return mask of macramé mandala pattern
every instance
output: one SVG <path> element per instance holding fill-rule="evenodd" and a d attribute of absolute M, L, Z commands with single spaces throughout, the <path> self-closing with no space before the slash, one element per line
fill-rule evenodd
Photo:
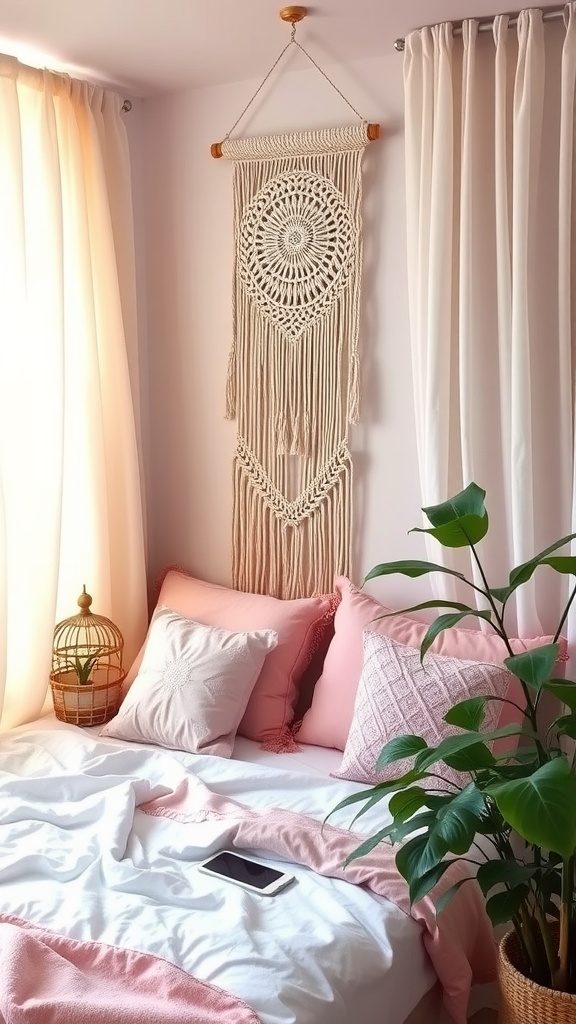
<path fill-rule="evenodd" d="M 237 269 L 244 287 L 263 316 L 291 342 L 297 341 L 301 334 L 332 307 L 345 288 L 358 257 L 358 229 L 350 206 L 343 195 L 329 179 L 306 170 L 298 169 L 277 175 L 264 185 L 245 208 L 240 221 L 237 243 Z"/>

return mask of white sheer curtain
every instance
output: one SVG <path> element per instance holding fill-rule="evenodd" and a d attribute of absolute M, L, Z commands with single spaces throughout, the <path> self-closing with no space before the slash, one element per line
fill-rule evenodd
<path fill-rule="evenodd" d="M 143 638 L 146 620 L 146 597 L 143 522 L 138 461 L 138 442 L 127 352 L 135 343 L 134 263 L 128 149 L 117 96 L 91 85 L 23 66 L 12 58 L 0 57 L 0 709 L 2 729 L 29 720 L 40 712 L 46 695 L 55 620 L 76 613 L 76 601 L 84 583 L 94 599 L 92 610 L 111 617 L 124 633 L 128 664 Z"/>
<path fill-rule="evenodd" d="M 492 579 L 504 585 L 508 569 L 575 528 L 576 496 L 574 462 L 574 341 L 575 325 L 574 134 L 576 63 L 576 3 L 568 3 L 562 19 L 545 23 L 538 9 L 523 10 L 514 29 L 505 15 L 495 18 L 493 32 L 479 32 L 476 20 L 464 21 L 462 37 L 454 37 L 449 23 L 424 29 L 407 36 L 404 67 L 408 222 L 409 295 L 419 467 L 423 505 L 440 502 L 473 479 L 487 489 L 487 503 L 494 525 L 485 550 Z M 556 579 L 539 577 L 537 593 L 533 584 L 521 589 L 516 610 L 518 631 L 527 636 L 555 627 L 561 602 Z M 440 562 L 443 550 L 431 540 L 428 556 Z"/>

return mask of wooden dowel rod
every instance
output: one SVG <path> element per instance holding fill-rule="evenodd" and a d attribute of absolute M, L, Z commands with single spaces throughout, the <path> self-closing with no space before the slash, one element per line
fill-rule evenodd
<path fill-rule="evenodd" d="M 369 123 L 367 126 L 367 136 L 369 141 L 374 141 L 380 138 L 381 128 L 379 123 Z M 216 142 L 211 145 L 210 150 L 211 156 L 216 159 L 221 158 L 223 154 L 222 151 L 222 142 Z"/>

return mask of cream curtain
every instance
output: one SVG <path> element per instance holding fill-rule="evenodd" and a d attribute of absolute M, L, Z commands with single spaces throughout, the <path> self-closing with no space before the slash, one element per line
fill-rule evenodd
<path fill-rule="evenodd" d="M 473 479 L 485 487 L 494 528 L 485 551 L 493 578 L 504 584 L 507 570 L 574 529 L 576 502 L 574 462 L 574 282 L 575 269 L 574 193 L 575 183 L 574 142 L 576 43 L 576 3 L 567 4 L 563 19 L 545 22 L 539 9 L 522 11 L 514 28 L 505 15 L 495 18 L 493 32 L 479 32 L 476 20 L 465 21 L 460 39 L 447 23 L 413 33 L 405 40 L 406 162 L 410 317 L 419 466 L 423 505 L 441 501 Z M 533 584 L 521 589 L 516 610 L 518 631 L 527 636 L 555 627 L 561 600 L 556 580 L 538 578 L 538 598 Z M 431 540 L 428 556 L 440 562 L 443 550 Z M 460 561 L 455 566 L 474 571 Z"/>
<path fill-rule="evenodd" d="M 76 601 L 84 583 L 94 599 L 93 610 L 112 618 L 124 633 L 128 664 L 143 637 L 146 620 L 144 542 L 136 424 L 135 319 L 134 264 L 128 151 L 118 97 L 92 85 L 23 66 L 12 58 L 0 57 L 0 704 L 2 729 L 30 720 L 40 712 L 46 695 L 54 622 L 76 612 Z M 130 381 L 129 351 L 133 360 L 133 388 Z"/>

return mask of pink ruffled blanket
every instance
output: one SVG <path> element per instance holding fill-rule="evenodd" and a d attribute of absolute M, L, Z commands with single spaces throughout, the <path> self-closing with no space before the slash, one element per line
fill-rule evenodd
<path fill-rule="evenodd" d="M 0 914 L 0 1024 L 145 1024 L 260 1024 L 258 1017 L 243 1001 L 210 984 L 194 979 L 174 965 L 158 957 L 92 942 L 80 942 L 40 928 L 13 917 Z"/>
<path fill-rule="evenodd" d="M 494 981 L 496 973 L 496 947 L 492 927 L 486 914 L 480 889 L 474 880 L 462 886 L 437 919 L 433 900 L 454 883 L 467 876 L 466 865 L 455 863 L 445 874 L 433 893 L 411 908 L 406 883 L 396 870 L 393 848 L 382 843 L 369 854 L 344 868 L 345 859 L 367 837 L 321 823 L 304 815 L 280 809 L 253 810 L 237 802 L 213 793 L 196 777 L 188 777 L 173 793 L 142 805 L 139 809 L 148 814 L 167 817 L 188 823 L 219 819 L 229 825 L 227 843 L 241 849 L 267 852 L 287 861 L 307 866 L 320 874 L 363 886 L 388 899 L 422 925 L 424 944 L 444 990 L 444 1004 L 456 1024 L 466 1024 L 470 986 Z"/>

